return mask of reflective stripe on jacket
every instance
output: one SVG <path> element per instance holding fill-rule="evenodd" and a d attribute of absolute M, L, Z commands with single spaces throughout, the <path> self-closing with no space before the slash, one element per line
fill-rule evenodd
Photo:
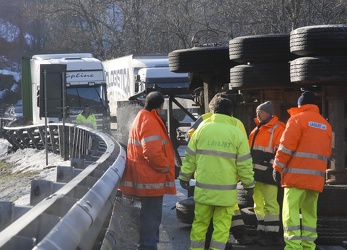
<path fill-rule="evenodd" d="M 155 110 L 149 111 L 144 109 L 139 111 L 134 121 L 130 131 L 127 149 L 127 160 L 125 170 L 120 188 L 125 195 L 146 196 L 160 196 L 166 194 L 176 194 L 175 182 L 175 168 L 173 147 L 168 135 L 167 130 L 164 123 Z"/>
<path fill-rule="evenodd" d="M 287 111 L 291 116 L 287 123 L 286 128 L 281 138 L 279 148 L 276 154 L 275 161 L 273 166 L 277 171 L 282 173 L 281 183 L 282 187 L 293 187 L 318 191 L 322 192 L 325 181 L 325 175 L 328 161 L 331 155 L 332 149 L 332 130 L 330 124 L 320 115 L 318 106 L 309 104 L 296 108 L 292 108 Z"/>
<path fill-rule="evenodd" d="M 188 181 L 196 171 L 196 184 L 194 192 L 194 199 L 200 203 L 218 206 L 234 206 L 237 202 L 237 189 L 238 175 L 245 188 L 254 188 L 253 168 L 247 138 L 245 134 L 238 128 L 234 126 L 230 126 L 233 122 L 234 118 L 226 115 L 218 114 L 214 114 L 209 122 L 202 123 L 194 133 L 189 141 L 181 169 L 179 179 Z"/>
<path fill-rule="evenodd" d="M 249 136 L 249 145 L 250 147 L 255 175 L 255 181 L 271 184 L 276 184 L 272 176 L 273 169 L 272 166 L 276 151 L 279 145 L 281 136 L 285 128 L 285 124 L 283 122 L 279 121 L 278 117 L 274 115 L 271 120 L 264 125 L 260 126 L 258 119 L 254 119 L 256 124 L 256 126 L 252 131 Z"/>

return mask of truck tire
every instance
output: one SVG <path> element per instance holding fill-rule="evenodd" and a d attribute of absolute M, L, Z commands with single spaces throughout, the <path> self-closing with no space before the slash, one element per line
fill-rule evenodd
<path fill-rule="evenodd" d="M 317 212 L 318 216 L 347 216 L 346 202 L 347 198 L 347 185 L 325 185 L 322 193 L 320 193 L 317 206 Z"/>
<path fill-rule="evenodd" d="M 238 205 L 240 209 L 248 207 L 253 207 L 254 204 L 253 199 L 247 196 L 242 184 L 240 181 L 237 185 L 238 199 Z"/>
<path fill-rule="evenodd" d="M 253 207 L 247 207 L 240 209 L 241 214 L 248 234 L 251 235 L 256 235 L 257 224 L 258 224 L 257 218 Z"/>
<path fill-rule="evenodd" d="M 190 72 L 209 71 L 221 70 L 225 69 L 229 70 L 232 65 L 229 56 L 229 47 L 225 46 L 216 46 L 214 47 L 196 47 L 188 49 L 175 50 L 169 53 L 169 63 L 170 71 L 180 73 Z"/>
<path fill-rule="evenodd" d="M 301 56 L 331 55 L 347 55 L 347 24 L 339 24 L 337 25 L 322 25 L 301 27 L 292 31 L 290 34 L 290 51 L 295 54 Z"/>
<path fill-rule="evenodd" d="M 347 79 L 347 56 L 321 56 L 319 57 L 302 57 L 295 60 L 291 61 L 290 66 L 290 78 L 291 82 L 295 83 L 306 84 L 342 84 L 346 83 Z"/>
<path fill-rule="evenodd" d="M 270 62 L 287 62 L 295 58 L 294 54 L 290 53 L 290 49 L 289 42 L 290 38 L 289 34 L 277 34 L 275 35 L 261 35 L 247 36 L 237 37 L 229 41 L 229 54 L 230 60 L 240 63 L 255 62 L 259 63 Z"/>
<path fill-rule="evenodd" d="M 244 89 L 251 88 L 256 88 L 260 89 L 269 88 L 276 88 L 291 87 L 289 70 L 290 68 L 290 63 L 282 63 L 257 63 L 246 65 L 238 65 L 230 69 L 230 86 L 233 88 L 240 88 Z"/>
<path fill-rule="evenodd" d="M 317 226 L 318 239 L 315 241 L 317 244 L 326 245 L 342 245 L 342 242 L 347 239 L 347 218 L 345 217 L 339 217 L 336 216 L 332 217 L 318 217 Z"/>
<path fill-rule="evenodd" d="M 194 214 L 195 202 L 193 197 L 188 197 L 190 198 L 186 199 L 176 202 L 176 215 L 177 219 L 183 223 L 188 224 L 192 224 L 194 219 Z"/>

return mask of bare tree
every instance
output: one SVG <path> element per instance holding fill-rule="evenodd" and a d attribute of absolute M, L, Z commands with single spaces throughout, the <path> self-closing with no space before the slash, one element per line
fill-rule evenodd
<path fill-rule="evenodd" d="M 209 30 L 210 39 L 215 39 L 214 35 L 218 34 L 218 43 L 226 45 L 231 38 L 248 35 L 275 33 L 288 33 L 292 30 L 302 26 L 335 23 L 347 23 L 347 2 L 343 0 L 219 0 L 49 0 L 15 0 L 11 2 L 0 0 L 3 2 L 2 11 L 9 19 L 14 20 L 12 16 L 6 13 L 5 8 L 12 10 L 14 5 L 18 7 L 20 15 L 16 23 L 20 34 L 16 41 L 21 53 L 29 55 L 39 53 L 90 52 L 101 59 L 106 59 L 131 54 L 143 54 L 168 53 L 173 50 L 192 47 L 191 38 L 200 30 Z"/>

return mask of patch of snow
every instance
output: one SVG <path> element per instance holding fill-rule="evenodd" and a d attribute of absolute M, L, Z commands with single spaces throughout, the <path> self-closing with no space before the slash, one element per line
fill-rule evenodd
<path fill-rule="evenodd" d="M 1 71 L 0 69 L 0 74 L 7 75 L 12 75 L 17 82 L 21 79 L 21 74 L 19 72 L 15 72 L 7 69 L 2 69 Z"/>
<path fill-rule="evenodd" d="M 6 39 L 7 42 L 11 42 L 15 41 L 15 40 L 18 36 L 20 32 L 18 27 L 17 27 L 10 23 L 0 18 L 0 36 L 5 39 Z"/>
<path fill-rule="evenodd" d="M 32 171 L 39 172 L 37 180 L 38 179 L 50 181 L 56 181 L 56 166 L 71 166 L 71 161 L 64 161 L 63 158 L 56 154 L 49 152 L 47 157 L 48 163 L 46 166 L 46 154 L 45 150 L 39 150 L 31 148 L 24 149 L 20 149 L 13 153 L 7 153 L 8 147 L 11 144 L 6 140 L 0 138 L 0 160 L 10 163 L 14 164 L 13 173 L 20 172 L 28 172 Z M 30 191 L 26 191 L 22 197 L 15 201 L 15 205 L 28 205 L 30 202 Z M 24 187 L 25 189 L 30 190 L 30 184 L 28 187 Z"/>

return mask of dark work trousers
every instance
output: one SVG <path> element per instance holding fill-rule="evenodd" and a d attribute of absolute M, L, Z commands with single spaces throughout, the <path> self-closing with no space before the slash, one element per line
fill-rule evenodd
<path fill-rule="evenodd" d="M 155 197 L 140 197 L 141 204 L 140 217 L 140 238 L 139 243 L 138 250 L 157 250 L 157 244 L 159 241 L 159 227 L 161 223 L 162 215 L 163 196 L 159 196 Z"/>

